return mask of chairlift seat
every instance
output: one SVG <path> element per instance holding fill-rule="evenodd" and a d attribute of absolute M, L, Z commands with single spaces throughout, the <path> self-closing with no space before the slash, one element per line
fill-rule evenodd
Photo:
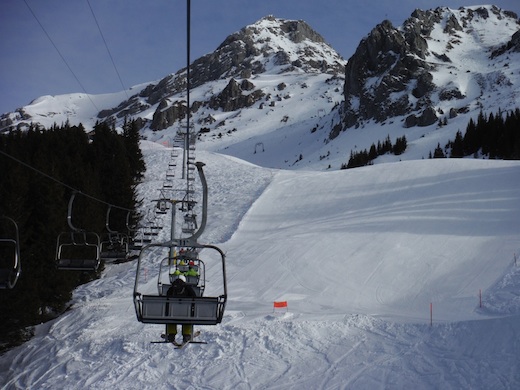
<path fill-rule="evenodd" d="M 59 259 L 57 263 L 58 269 L 63 270 L 91 271 L 95 271 L 98 268 L 100 261 L 99 259 L 81 259 Z"/>
<path fill-rule="evenodd" d="M 107 251 L 109 252 L 101 252 L 100 257 L 102 260 L 109 261 L 125 260 L 127 257 L 128 253 L 120 251 L 116 252 L 112 251 Z"/>
<path fill-rule="evenodd" d="M 221 322 L 223 314 L 225 297 L 170 297 L 150 295 L 142 295 L 136 301 L 136 307 L 139 320 L 144 323 L 165 324 L 169 323 L 182 324 L 205 325 L 215 325 Z"/>

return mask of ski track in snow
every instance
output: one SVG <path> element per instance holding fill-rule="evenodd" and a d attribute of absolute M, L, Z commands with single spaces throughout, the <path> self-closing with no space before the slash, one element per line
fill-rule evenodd
<path fill-rule="evenodd" d="M 71 310 L 57 319 L 37 327 L 34 339 L 0 356 L 0 381 L 5 389 L 291 389 L 510 389 L 520 387 L 520 328 L 520 270 L 512 255 L 517 248 L 519 186 L 516 179 L 520 164 L 516 162 L 468 161 L 425 161 L 412 164 L 391 164 L 344 172 L 327 173 L 287 172 L 260 168 L 229 157 L 204 152 L 202 156 L 210 189 L 209 223 L 201 241 L 218 244 L 227 252 L 229 300 L 223 323 L 218 326 L 200 326 L 201 339 L 209 343 L 176 350 L 169 344 L 151 344 L 163 330 L 163 325 L 143 325 L 136 320 L 132 297 L 135 263 L 108 265 L 101 279 L 79 287 L 74 294 Z M 146 181 L 140 186 L 140 194 L 148 199 L 156 199 L 171 151 L 147 143 L 144 151 L 148 168 Z M 273 300 L 288 299 L 288 312 L 272 310 Z M 434 323 L 430 327 L 427 309 L 430 297 L 434 298 Z M 484 308 L 478 308 L 475 288 L 484 288 Z M 496 261 L 479 261 L 478 255 L 495 256 Z M 207 285 L 217 278 L 210 266 Z M 152 286 L 153 259 L 147 259 Z"/>

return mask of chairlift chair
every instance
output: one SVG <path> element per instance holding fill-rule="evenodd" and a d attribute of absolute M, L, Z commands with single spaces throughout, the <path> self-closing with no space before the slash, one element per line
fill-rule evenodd
<path fill-rule="evenodd" d="M 19 232 L 17 223 L 12 219 L 5 216 L 0 216 L 0 222 L 1 226 L 0 237 L 0 289 L 12 289 L 16 284 L 21 272 L 20 249 Z"/>
<path fill-rule="evenodd" d="M 178 275 L 183 274 L 186 278 L 186 283 L 193 289 L 197 296 L 203 296 L 205 288 L 205 263 L 199 258 L 198 253 L 195 249 L 191 248 L 188 250 L 181 249 L 178 253 L 174 252 L 173 257 L 170 255 L 162 260 L 159 269 L 159 275 L 157 283 L 157 287 L 159 295 L 166 295 L 169 288 L 171 287 L 172 275 L 174 279 Z"/>
<path fill-rule="evenodd" d="M 192 234 L 196 231 L 198 226 L 196 218 L 196 215 L 192 213 L 189 213 L 184 215 L 184 223 L 182 227 L 182 232 Z"/>
<path fill-rule="evenodd" d="M 145 323 L 158 324 L 180 324 L 203 325 L 215 325 L 221 323 L 227 299 L 227 290 L 225 272 L 225 255 L 217 246 L 192 243 L 187 244 L 180 240 L 175 240 L 164 243 L 153 243 L 144 247 L 139 257 L 134 288 L 134 304 L 138 321 Z M 220 256 L 222 271 L 221 293 L 215 296 L 203 296 L 205 281 L 204 271 L 200 274 L 195 289 L 200 295 L 193 297 L 167 297 L 166 292 L 169 287 L 165 280 L 165 271 L 170 269 L 172 265 L 160 267 L 160 271 L 157 276 L 157 290 L 145 292 L 141 290 L 151 285 L 145 284 L 147 276 L 147 268 L 142 265 L 149 254 L 155 256 L 157 247 L 169 253 L 178 252 L 183 249 L 188 250 L 194 250 L 211 249 L 217 251 Z M 204 262 L 197 258 L 196 264 L 205 270 Z M 160 263 L 165 264 L 172 257 L 168 257 Z"/>
<path fill-rule="evenodd" d="M 128 210 L 126 218 L 126 227 L 128 234 L 127 233 L 128 239 L 128 251 L 137 250 L 141 250 L 144 245 L 144 241 L 143 226 L 131 227 L 131 215 L 132 211 Z"/>
<path fill-rule="evenodd" d="M 213 245 L 198 244 L 197 240 L 204 230 L 207 219 L 207 184 L 202 168 L 204 163 L 196 163 L 203 190 L 202 203 L 202 216 L 198 230 L 189 237 L 180 239 L 175 238 L 172 229 L 170 241 L 162 243 L 152 243 L 143 248 L 138 259 L 134 289 L 134 303 L 137 319 L 143 323 L 166 324 L 215 325 L 222 321 L 227 298 L 227 290 L 224 251 Z M 165 284 L 161 276 L 163 274 L 161 266 L 157 277 L 157 291 L 141 291 L 142 288 L 151 287 L 146 283 L 148 267 L 142 267 L 143 260 L 149 257 L 163 259 L 167 256 L 158 256 L 157 249 L 167 252 L 169 258 L 174 259 L 173 264 L 177 267 L 181 264 L 174 262 L 183 260 L 192 261 L 204 270 L 196 281 L 200 296 L 190 297 L 168 297 L 165 293 L 163 286 Z M 220 285 L 220 293 L 209 297 L 203 296 L 205 289 L 205 263 L 196 254 L 205 249 L 211 249 L 220 255 L 222 281 Z M 176 207 L 172 207 L 172 225 L 175 220 Z"/>
<path fill-rule="evenodd" d="M 112 228 L 110 224 L 110 214 L 112 209 L 112 205 L 110 205 L 107 211 L 105 225 L 107 232 L 101 236 L 100 255 L 101 259 L 107 262 L 125 261 L 128 256 L 129 252 L 129 242 L 128 235 L 117 231 Z"/>
<path fill-rule="evenodd" d="M 135 229 L 129 229 L 129 249 L 130 251 L 135 250 L 141 250 L 145 244 L 152 242 L 145 242 L 143 227 L 142 226 Z"/>
<path fill-rule="evenodd" d="M 100 264 L 101 259 L 100 252 L 101 243 L 99 235 L 93 232 L 79 231 L 73 231 L 69 232 L 63 232 L 59 234 L 57 241 L 56 258 L 57 268 L 61 270 L 82 271 L 96 271 Z"/>
<path fill-rule="evenodd" d="M 117 232 L 109 232 L 102 235 L 100 246 L 100 254 L 101 260 L 107 262 L 111 262 L 122 261 L 126 259 L 128 255 L 129 251 L 129 246 L 128 237 L 126 234 Z"/>
<path fill-rule="evenodd" d="M 95 232 L 91 232 L 75 227 L 72 222 L 72 215 L 73 203 L 77 192 L 73 192 L 69 201 L 67 221 L 71 231 L 67 232 L 63 232 L 58 235 L 56 249 L 56 262 L 58 270 L 83 271 L 96 271 L 101 263 L 100 253 L 101 243 L 99 235 Z"/>

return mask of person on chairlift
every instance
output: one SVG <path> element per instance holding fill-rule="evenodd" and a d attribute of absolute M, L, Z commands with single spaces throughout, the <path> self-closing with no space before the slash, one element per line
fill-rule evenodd
<path fill-rule="evenodd" d="M 167 292 L 167 297 L 195 297 L 196 294 L 192 287 L 186 283 L 186 278 L 183 274 L 179 275 L 171 274 L 170 276 L 171 286 Z M 177 332 L 177 324 L 166 324 L 166 337 L 169 342 L 174 342 Z M 183 343 L 190 341 L 193 333 L 193 324 L 183 324 L 182 327 Z"/>

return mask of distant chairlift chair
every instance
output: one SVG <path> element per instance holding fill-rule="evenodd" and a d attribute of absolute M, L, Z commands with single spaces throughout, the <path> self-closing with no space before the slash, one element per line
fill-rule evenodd
<path fill-rule="evenodd" d="M 124 233 L 121 233 L 111 228 L 110 223 L 110 214 L 112 207 L 110 205 L 107 211 L 105 224 L 107 232 L 102 235 L 100 249 L 100 256 L 102 260 L 108 263 L 124 261 L 127 259 L 129 251 L 129 242 L 128 235 Z"/>
<path fill-rule="evenodd" d="M 72 212 L 73 204 L 76 192 L 74 192 L 69 201 L 67 221 L 71 230 L 70 232 L 63 232 L 58 235 L 56 250 L 56 260 L 57 268 L 61 270 L 82 271 L 96 271 L 101 263 L 100 250 L 101 244 L 99 234 L 83 230 L 76 227 L 72 224 Z"/>

